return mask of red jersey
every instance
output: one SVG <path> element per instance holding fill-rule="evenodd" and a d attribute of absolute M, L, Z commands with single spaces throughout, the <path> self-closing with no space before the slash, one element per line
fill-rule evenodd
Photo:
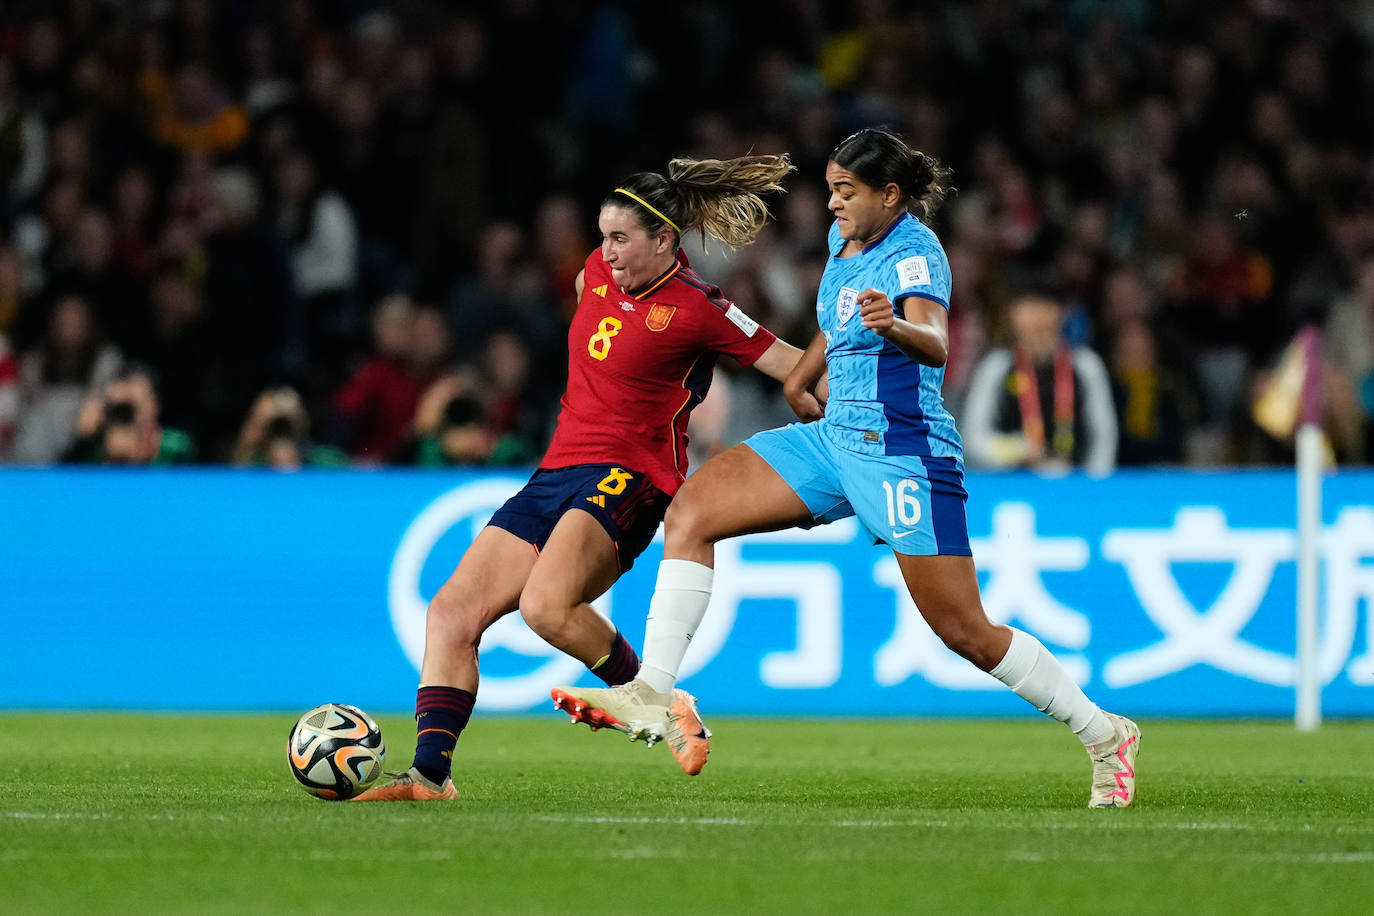
<path fill-rule="evenodd" d="M 590 463 L 614 463 L 647 475 L 653 484 L 671 496 L 684 480 L 687 467 L 687 423 L 690 412 L 706 395 L 718 355 L 729 355 L 748 367 L 777 339 L 691 270 L 684 256 L 667 272 L 633 294 L 618 288 L 599 248 L 585 260 L 583 291 L 569 329 L 569 377 L 555 434 L 539 467 L 557 468 Z"/>

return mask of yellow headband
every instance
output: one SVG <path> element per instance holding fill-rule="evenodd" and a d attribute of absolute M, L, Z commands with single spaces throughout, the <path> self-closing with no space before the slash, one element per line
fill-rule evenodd
<path fill-rule="evenodd" d="M 677 225 L 665 215 L 642 198 L 635 194 L 623 188 L 616 188 L 614 193 L 620 193 L 632 199 L 640 204 L 657 216 L 680 235 L 681 231 Z"/>

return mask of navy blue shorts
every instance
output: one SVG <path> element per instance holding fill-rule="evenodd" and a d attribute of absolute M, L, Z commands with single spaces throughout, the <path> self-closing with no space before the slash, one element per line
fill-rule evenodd
<path fill-rule="evenodd" d="M 488 523 L 509 532 L 542 550 L 555 526 L 564 514 L 571 509 L 582 509 L 592 514 L 606 531 L 616 547 L 620 572 L 626 572 L 651 541 L 663 518 L 671 498 L 640 473 L 609 464 L 586 464 L 556 469 L 539 469 L 519 492 L 506 501 Z"/>

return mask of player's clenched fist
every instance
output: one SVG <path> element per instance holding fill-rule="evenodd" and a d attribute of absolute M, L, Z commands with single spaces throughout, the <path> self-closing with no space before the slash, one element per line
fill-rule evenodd
<path fill-rule="evenodd" d="M 870 288 L 860 293 L 856 300 L 860 310 L 860 315 L 863 325 L 881 336 L 886 337 L 896 321 L 893 305 L 886 294 L 876 289 Z"/>

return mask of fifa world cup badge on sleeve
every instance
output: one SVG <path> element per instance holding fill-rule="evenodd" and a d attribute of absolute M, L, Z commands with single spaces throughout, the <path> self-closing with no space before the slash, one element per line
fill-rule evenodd
<path fill-rule="evenodd" d="M 931 284 L 928 263 L 925 256 L 912 256 L 899 261 L 896 266 L 899 284 L 903 288 L 914 286 Z"/>
<path fill-rule="evenodd" d="M 736 306 L 731 305 L 726 314 L 726 318 L 736 325 L 746 336 L 752 338 L 758 329 L 758 323 L 751 318 Z"/>

